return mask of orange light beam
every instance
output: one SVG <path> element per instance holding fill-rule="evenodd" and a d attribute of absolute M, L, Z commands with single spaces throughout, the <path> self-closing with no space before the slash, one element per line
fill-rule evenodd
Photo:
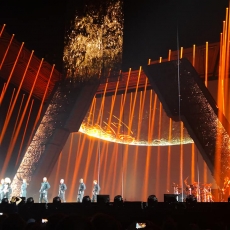
<path fill-rule="evenodd" d="M 44 59 L 42 57 L 42 59 L 39 66 L 37 73 L 28 97 L 26 104 L 24 108 L 23 113 L 20 120 L 18 125 L 14 136 L 12 142 L 11 141 L 8 149 L 6 158 L 2 169 L 3 173 L 4 174 L 8 165 L 10 159 L 15 145 L 16 141 L 22 125 L 22 123 L 24 119 L 26 113 L 27 107 L 28 109 L 29 102 L 31 98 L 36 82 L 39 75 L 40 70 Z"/>
<path fill-rule="evenodd" d="M 195 67 L 195 63 L 196 51 L 196 46 L 194 43 L 193 47 L 193 51 L 192 54 L 193 52 L 192 57 L 192 63 L 193 67 Z"/>
<path fill-rule="evenodd" d="M 196 144 L 192 143 L 191 148 L 191 153 L 192 151 L 191 158 L 191 180 L 192 182 L 195 181 L 195 169 L 196 171 L 195 162 L 195 145 Z"/>
<path fill-rule="evenodd" d="M 161 151 L 161 147 L 159 145 L 157 148 L 157 157 L 156 174 L 156 194 L 159 194 L 160 182 L 160 170 L 161 164 L 160 166 L 161 158 L 161 153 L 160 155 Z M 158 130 L 158 140 L 162 139 L 161 138 L 161 134 L 162 118 L 162 103 L 160 103 L 159 115 Z"/>
<path fill-rule="evenodd" d="M 171 49 L 169 49 L 168 56 L 168 61 L 172 60 L 171 59 Z"/>
<path fill-rule="evenodd" d="M 10 41 L 5 52 L 2 60 L 0 66 L 0 71 L 1 69 L 3 64 L 8 53 L 10 47 L 12 43 L 13 39 L 15 35 L 13 33 L 10 40 Z"/>
<path fill-rule="evenodd" d="M 151 63 L 151 59 L 148 59 L 148 65 L 152 64 Z"/>
<path fill-rule="evenodd" d="M 139 83 L 142 70 L 142 68 L 140 65 L 138 76 L 136 87 L 134 97 L 133 103 L 130 104 L 130 106 L 132 105 L 131 113 L 129 117 L 129 121 L 128 128 L 129 126 L 128 135 L 130 135 L 130 130 L 132 130 L 132 128 L 134 113 L 136 104 L 136 100 L 137 96 Z"/>
<path fill-rule="evenodd" d="M 182 121 L 180 126 L 181 128 L 180 144 L 180 185 L 182 185 L 182 192 L 183 190 L 183 179 L 184 163 L 183 144 L 183 123 Z"/>
<path fill-rule="evenodd" d="M 208 87 L 208 42 L 206 42 L 206 46 L 205 59 L 205 86 Z"/>
<path fill-rule="evenodd" d="M 0 32 L 0 38 L 5 28 L 6 24 L 3 24 L 2 28 Z"/>
<path fill-rule="evenodd" d="M 117 134 L 117 138 L 119 138 L 120 133 L 120 129 L 122 121 L 123 114 L 125 102 L 126 101 L 126 97 L 129 83 L 131 72 L 131 67 L 129 70 L 127 79 L 126 84 L 125 91 L 121 98 L 122 99 L 120 109 L 121 107 L 120 112 L 118 125 Z"/>
<path fill-rule="evenodd" d="M 111 105 L 109 118 L 108 121 L 108 125 L 110 128 L 113 113 L 114 109 L 114 106 L 116 99 L 117 92 L 119 84 L 119 81 L 117 81 L 117 82 L 114 95 L 112 97 L 112 101 Z"/>
<path fill-rule="evenodd" d="M 184 57 L 183 56 L 183 47 L 181 47 L 180 54 L 180 58 Z"/>
<path fill-rule="evenodd" d="M 30 109 L 29 112 L 26 123 L 24 130 L 22 139 L 19 150 L 15 166 L 17 166 L 19 162 L 20 157 L 22 148 L 24 141 L 25 136 L 27 129 L 30 118 L 31 113 L 34 101 L 34 98 L 31 103 Z"/>
<path fill-rule="evenodd" d="M 159 63 L 162 63 L 162 57 L 159 58 Z"/>
<path fill-rule="evenodd" d="M 170 182 L 171 168 L 171 145 L 169 144 L 168 147 L 168 154 L 167 169 L 167 190 L 170 191 L 170 187 L 171 181 Z M 172 137 L 172 120 L 173 119 L 169 118 L 169 129 L 168 132 L 169 130 L 168 138 L 169 142 L 170 144 L 171 143 Z"/>
<path fill-rule="evenodd" d="M 13 109 L 14 111 L 15 105 L 16 103 L 23 83 L 29 66 L 33 55 L 34 51 L 32 50 L 31 54 L 27 63 L 25 70 L 23 74 L 23 76 L 20 82 L 19 87 L 18 86 L 17 92 L 11 107 L 10 110 L 9 115 L 9 119 L 5 120 L 2 130 L 1 134 L 0 135 L 0 144 L 1 144 L 5 134 L 7 128 L 11 117 L 12 115 Z"/>
<path fill-rule="evenodd" d="M 8 119 L 9 119 L 9 115 L 10 109 L 11 108 L 14 95 L 15 91 L 15 89 L 14 87 L 11 98 L 8 109 L 5 120 Z"/>
<path fill-rule="evenodd" d="M 108 82 L 108 80 L 105 85 L 104 91 L 101 99 L 101 104 L 98 115 L 97 119 L 97 123 L 98 125 L 103 117 L 103 112 L 105 99 L 105 95 L 107 90 Z"/>
<path fill-rule="evenodd" d="M 32 142 L 31 141 L 33 137 L 34 131 L 37 126 L 37 124 L 40 118 L 41 113 L 45 99 L 48 92 L 49 87 L 51 80 L 53 72 L 55 65 L 53 65 L 49 77 L 46 87 L 45 91 L 43 95 L 42 101 L 40 105 L 39 110 L 37 114 L 37 116 L 34 123 L 30 136 L 28 143 L 28 144 Z"/>
<path fill-rule="evenodd" d="M 1 94 L 0 99 L 0 106 L 2 103 L 3 99 L 5 95 L 5 91 L 6 92 L 12 76 L 17 63 L 19 57 L 21 53 L 22 47 L 23 49 L 24 41 L 21 46 L 15 61 L 10 73 L 9 77 L 8 77 L 6 85 L 4 90 Z"/>

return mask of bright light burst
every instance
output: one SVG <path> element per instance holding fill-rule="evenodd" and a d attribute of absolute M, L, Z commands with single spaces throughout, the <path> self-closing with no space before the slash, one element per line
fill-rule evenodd
<path fill-rule="evenodd" d="M 67 77 L 79 81 L 84 81 L 92 78 L 109 77 L 118 77 L 121 68 L 123 37 L 123 24 L 122 1 L 118 0 L 114 0 L 110 1 L 105 1 L 99 5 L 99 9 L 95 6 L 91 4 L 87 5 L 84 16 L 76 15 L 73 25 L 66 38 L 66 44 L 64 48 L 64 56 L 63 56 L 65 72 Z"/>

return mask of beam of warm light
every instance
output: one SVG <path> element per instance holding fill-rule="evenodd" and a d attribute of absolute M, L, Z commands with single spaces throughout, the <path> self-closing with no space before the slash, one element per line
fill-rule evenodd
<path fill-rule="evenodd" d="M 168 156 L 167 160 L 168 158 L 167 165 L 167 191 L 170 191 L 171 181 L 170 182 L 171 166 L 171 147 L 169 144 L 168 149 Z M 172 134 L 172 120 L 173 119 L 169 118 L 169 133 L 168 138 L 170 143 L 171 142 Z"/>
<path fill-rule="evenodd" d="M 35 87 L 37 79 L 39 75 L 41 67 L 43 62 L 43 57 L 38 68 L 33 84 L 25 106 L 22 114 L 18 124 L 17 128 L 13 137 L 12 142 L 11 141 L 8 149 L 6 158 L 4 162 L 3 169 L 2 168 L 3 174 L 4 174 L 7 167 L 10 159 L 17 140 L 17 138 L 19 134 L 27 109 L 29 105 L 30 100 L 32 96 L 33 91 Z"/>
<path fill-rule="evenodd" d="M 205 52 L 206 50 L 205 55 L 205 86 L 208 87 L 208 42 L 206 42 L 206 45 Z"/>
<path fill-rule="evenodd" d="M 196 51 L 196 46 L 194 43 L 193 47 L 192 56 L 192 63 L 193 67 L 195 67 L 195 63 Z"/>
<path fill-rule="evenodd" d="M 22 87 L 26 74 L 31 61 L 34 51 L 32 50 L 31 54 L 27 63 L 25 70 L 23 74 L 23 76 L 18 87 L 17 92 L 16 94 L 9 112 L 8 119 L 5 120 L 4 123 L 2 130 L 0 134 L 0 144 L 1 144 L 3 139 L 9 123 L 11 117 L 17 101 L 18 99 L 18 97 Z"/>
<path fill-rule="evenodd" d="M 12 43 L 13 39 L 15 35 L 13 33 L 10 40 L 10 41 L 5 52 L 2 60 L 0 66 L 0 71 L 2 67 L 6 57 L 8 53 L 10 47 Z"/>
<path fill-rule="evenodd" d="M 196 161 L 195 156 L 196 158 L 195 149 L 195 145 L 193 142 L 191 145 L 191 180 L 192 182 L 195 181 L 195 163 Z"/>
<path fill-rule="evenodd" d="M 85 145 L 86 137 L 84 134 L 80 134 L 80 137 L 78 143 L 78 148 L 76 152 L 77 153 L 76 156 L 75 165 L 75 169 L 73 173 L 73 176 L 72 181 L 79 181 L 80 178 L 82 178 L 82 174 L 79 173 L 79 170 L 82 158 L 83 158 L 84 153 L 84 149 Z M 69 191 L 69 196 L 72 197 L 74 196 L 75 188 L 74 184 L 72 184 Z M 77 197 L 76 195 L 76 199 L 77 201 Z"/>
<path fill-rule="evenodd" d="M 160 174 L 160 170 L 161 156 L 160 158 L 161 154 L 161 148 L 159 145 L 157 148 L 157 154 L 156 171 L 156 194 L 159 194 L 160 180 L 161 175 Z M 162 104 L 160 103 L 159 115 L 158 128 L 158 138 L 159 140 L 161 139 L 161 135 L 162 119 Z"/>
<path fill-rule="evenodd" d="M 152 64 L 151 63 L 151 59 L 148 59 L 148 65 Z"/>
<path fill-rule="evenodd" d="M 5 95 L 5 93 L 7 90 L 12 76 L 14 71 L 20 55 L 23 47 L 24 46 L 24 42 L 23 42 L 20 47 L 19 51 L 15 60 L 9 76 L 7 80 L 6 87 L 5 85 L 4 91 L 2 91 L 0 98 L 0 105 L 1 105 Z"/>
<path fill-rule="evenodd" d="M 5 28 L 6 24 L 3 24 L 2 28 L 0 32 L 0 38 Z"/>
<path fill-rule="evenodd" d="M 162 63 L 162 57 L 159 58 L 159 63 Z"/>
<path fill-rule="evenodd" d="M 48 92 L 49 87 L 52 77 L 52 76 L 54 69 L 55 65 L 53 65 L 49 76 L 48 81 L 46 86 L 45 91 L 42 98 L 42 101 L 41 101 L 39 109 L 34 123 L 33 126 L 30 137 L 28 141 L 27 147 L 30 144 L 34 134 L 35 128 L 36 128 L 40 118 L 44 103 L 46 96 Z"/>
<path fill-rule="evenodd" d="M 184 163 L 184 154 L 183 143 L 182 145 L 183 141 L 183 131 L 184 127 L 182 121 L 181 123 L 181 138 L 180 153 L 180 185 L 182 185 L 182 190 L 183 188 L 183 179 Z"/>
<path fill-rule="evenodd" d="M 5 120 L 8 120 L 10 116 L 9 117 L 10 111 L 11 106 L 12 108 L 12 103 L 14 96 L 15 92 L 15 88 L 14 87 L 11 98 L 7 112 Z M 1 142 L 0 141 L 0 143 L 1 143 Z"/>
<path fill-rule="evenodd" d="M 23 135 L 20 146 L 19 151 L 17 157 L 16 163 L 15 166 L 18 166 L 20 157 L 21 155 L 22 148 L 24 141 L 25 136 L 27 131 L 28 124 L 30 119 L 30 116 L 32 111 L 34 100 L 32 100 L 29 112 L 26 123 L 24 130 Z"/>
<path fill-rule="evenodd" d="M 183 47 L 181 47 L 180 52 L 180 58 L 183 58 Z"/>
<path fill-rule="evenodd" d="M 168 56 L 168 61 L 172 60 L 171 59 L 171 49 L 169 49 Z"/>
<path fill-rule="evenodd" d="M 139 86 L 139 82 L 142 69 L 142 67 L 140 67 L 138 75 L 137 84 L 136 82 L 136 87 L 134 95 L 134 99 L 133 103 L 130 103 L 130 107 L 132 104 L 131 112 L 129 117 L 128 128 L 129 126 L 128 133 L 129 136 L 132 129 L 133 120 L 135 108 L 136 107 L 137 95 Z"/>

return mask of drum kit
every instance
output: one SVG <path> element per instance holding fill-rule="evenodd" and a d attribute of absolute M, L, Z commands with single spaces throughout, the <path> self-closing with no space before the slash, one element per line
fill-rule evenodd
<path fill-rule="evenodd" d="M 190 185 L 186 185 L 184 189 L 180 188 L 182 187 L 175 183 L 173 183 L 173 188 L 174 194 L 185 194 L 185 200 L 187 196 L 191 196 L 191 195 L 197 199 L 197 202 L 214 202 L 213 199 L 212 193 L 211 192 L 211 188 L 212 184 L 202 184 L 198 182 L 192 182 L 194 183 Z M 183 189 L 184 191 L 184 192 L 182 191 Z"/>

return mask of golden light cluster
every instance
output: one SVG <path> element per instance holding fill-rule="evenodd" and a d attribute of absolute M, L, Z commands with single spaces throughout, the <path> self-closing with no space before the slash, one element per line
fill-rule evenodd
<path fill-rule="evenodd" d="M 66 38 L 66 43 L 64 49 L 64 53 L 63 57 L 65 73 L 67 78 L 71 78 L 78 81 L 84 81 L 92 78 L 109 77 L 112 75 L 117 75 L 121 68 L 123 37 L 123 24 L 122 1 L 118 0 L 114 1 L 109 1 L 106 4 L 106 10 L 102 10 L 105 6 L 101 4 L 100 9 L 95 9 L 92 5 L 87 6 L 84 16 L 76 15 L 73 25 Z"/>

